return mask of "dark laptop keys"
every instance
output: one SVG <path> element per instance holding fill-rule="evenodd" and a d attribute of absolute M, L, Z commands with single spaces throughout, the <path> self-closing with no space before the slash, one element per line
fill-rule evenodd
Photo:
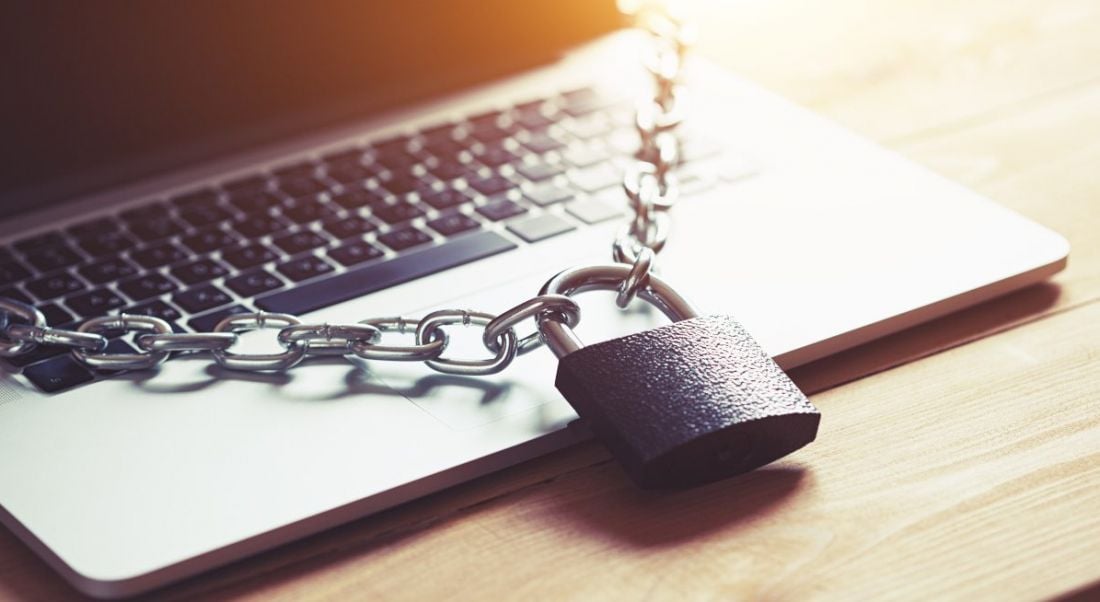
<path fill-rule="evenodd" d="M 154 272 L 121 281 L 117 286 L 121 292 L 134 301 L 140 301 L 177 290 L 178 285 L 162 275 Z"/>
<path fill-rule="evenodd" d="M 40 248 L 64 244 L 64 238 L 59 232 L 49 232 L 38 234 L 18 240 L 12 246 L 23 253 L 30 253 Z"/>
<path fill-rule="evenodd" d="M 278 257 L 276 253 L 260 243 L 255 243 L 226 250 L 222 255 L 223 259 L 238 269 L 244 269 L 258 266 L 268 262 L 273 261 Z"/>
<path fill-rule="evenodd" d="M 194 285 L 227 275 L 229 271 L 227 267 L 212 259 L 206 258 L 176 267 L 171 270 L 172 276 L 184 283 L 188 285 Z"/>
<path fill-rule="evenodd" d="M 79 291 L 84 289 L 85 285 L 73 276 L 67 273 L 58 273 L 26 283 L 24 288 L 40 300 L 47 300 Z"/>
<path fill-rule="evenodd" d="M 276 276 L 264 270 L 260 269 L 249 272 L 230 278 L 225 281 L 225 285 L 234 292 L 243 297 L 250 297 L 280 288 L 284 285 L 283 281 Z"/>
<path fill-rule="evenodd" d="M 327 186 L 314 177 L 303 177 L 287 180 L 278 180 L 277 187 L 284 193 L 293 198 L 309 196 L 314 195 L 327 190 Z"/>
<path fill-rule="evenodd" d="M 452 213 L 429 221 L 428 226 L 445 236 L 453 236 L 460 233 L 478 229 L 481 224 L 467 215 L 462 213 Z"/>
<path fill-rule="evenodd" d="M 189 256 L 186 252 L 174 244 L 170 243 L 165 243 L 130 252 L 130 258 L 146 269 L 151 269 L 179 262 L 188 258 Z"/>
<path fill-rule="evenodd" d="M 406 221 L 412 220 L 425 214 L 422 209 L 411 203 L 400 201 L 391 205 L 380 207 L 374 210 L 373 215 L 388 224 L 395 224 Z"/>
<path fill-rule="evenodd" d="M 93 374 L 77 362 L 70 355 L 66 354 L 23 368 L 23 375 L 42 391 L 48 393 L 60 391 L 95 380 Z"/>
<path fill-rule="evenodd" d="M 298 282 L 328 273 L 334 270 L 333 266 L 321 258 L 314 256 L 308 256 L 290 260 L 282 263 L 277 266 L 277 270 L 285 276 L 293 281 Z"/>
<path fill-rule="evenodd" d="M 364 207 L 368 207 L 382 206 L 386 204 L 384 195 L 376 191 L 359 188 L 357 189 L 352 189 L 334 196 L 332 202 L 341 207 L 348 210 L 352 210 Z"/>
<path fill-rule="evenodd" d="M 135 275 L 139 271 L 136 267 L 124 259 L 115 257 L 116 258 L 104 258 L 78 268 L 78 273 L 93 284 L 103 284 Z"/>
<path fill-rule="evenodd" d="M 14 259 L 8 259 L 0 262 L 0 286 L 2 286 L 15 283 L 30 277 L 32 273 L 21 263 Z"/>
<path fill-rule="evenodd" d="M 232 228 L 248 239 L 253 239 L 283 231 L 290 226 L 289 222 L 279 217 L 268 215 L 255 215 L 233 222 Z"/>
<path fill-rule="evenodd" d="M 229 295 L 213 284 L 190 289 L 173 295 L 172 300 L 178 306 L 191 313 L 198 313 L 230 303 L 232 299 Z"/>
<path fill-rule="evenodd" d="M 227 210 L 218 206 L 211 206 L 201 205 L 180 210 L 179 215 L 181 219 L 193 227 L 199 228 L 216 224 L 226 221 L 232 218 L 232 214 Z"/>
<path fill-rule="evenodd" d="M 370 232 L 376 230 L 378 226 L 373 222 L 363 217 L 356 215 L 351 215 L 341 218 L 332 218 L 323 222 L 323 228 L 336 239 L 340 240 L 362 235 Z"/>
<path fill-rule="evenodd" d="M 229 202 L 240 211 L 247 214 L 263 213 L 274 207 L 278 206 L 280 202 L 278 198 L 273 193 L 265 191 L 248 191 L 230 196 Z"/>
<path fill-rule="evenodd" d="M 507 199 L 499 199 L 501 200 L 492 201 L 475 209 L 478 213 L 493 221 L 498 221 L 526 213 L 527 209 L 519 204 Z"/>
<path fill-rule="evenodd" d="M 105 315 L 111 311 L 120 308 L 126 304 L 122 298 L 107 289 L 98 289 L 90 292 L 71 296 L 65 299 L 65 305 L 84 317 L 95 317 Z"/>
<path fill-rule="evenodd" d="M 181 243 L 193 252 L 197 254 L 203 254 L 224 248 L 232 245 L 239 241 L 237 238 L 225 231 L 219 228 L 209 228 L 182 238 Z"/>
<path fill-rule="evenodd" d="M 432 241 L 432 237 L 417 228 L 411 227 L 394 230 L 379 236 L 378 240 L 396 251 L 400 251 L 411 247 L 428 243 Z"/>
<path fill-rule="evenodd" d="M 471 197 L 464 192 L 459 190 L 449 188 L 444 190 L 434 191 L 426 191 L 421 193 L 423 202 L 438 210 L 443 210 L 457 207 L 473 200 Z"/>
<path fill-rule="evenodd" d="M 80 256 L 70 247 L 66 244 L 51 244 L 37 247 L 27 252 L 26 259 L 32 266 L 42 272 L 46 272 L 74 265 L 80 262 Z"/>
<path fill-rule="evenodd" d="M 328 251 L 328 256 L 345 266 L 350 266 L 378 258 L 383 257 L 384 253 L 376 247 L 364 241 L 359 240 L 350 242 Z"/>
<path fill-rule="evenodd" d="M 0 297 L 4 297 L 27 304 L 32 304 L 35 302 L 27 294 L 15 287 L 7 287 L 9 288 L 0 289 Z"/>
<path fill-rule="evenodd" d="M 49 326 L 57 327 L 63 324 L 66 324 L 75 320 L 75 316 L 55 303 L 48 303 L 35 306 L 41 311 Z"/>
<path fill-rule="evenodd" d="M 334 215 L 332 209 L 328 208 L 325 202 L 316 197 L 296 199 L 282 207 L 282 213 L 285 217 L 298 224 L 304 224 Z"/>
<path fill-rule="evenodd" d="M 157 241 L 175 235 L 181 234 L 186 230 L 183 226 L 166 214 L 159 214 L 137 220 L 127 222 L 127 227 L 136 237 L 145 242 Z"/>
<path fill-rule="evenodd" d="M 89 255 L 95 257 L 117 253 L 123 250 L 133 247 L 136 243 L 122 232 L 112 220 L 103 220 L 103 228 L 98 230 L 84 233 L 77 236 L 77 243 L 80 248 Z"/>
<path fill-rule="evenodd" d="M 296 232 L 290 233 L 276 237 L 272 239 L 272 243 L 289 255 L 294 255 L 315 249 L 324 246 L 328 242 L 326 238 L 315 232 L 310 230 L 301 230 Z"/>
<path fill-rule="evenodd" d="M 485 196 L 492 196 L 516 187 L 516 184 L 510 180 L 501 176 L 491 175 L 490 176 L 469 178 L 467 183 L 472 189 Z"/>

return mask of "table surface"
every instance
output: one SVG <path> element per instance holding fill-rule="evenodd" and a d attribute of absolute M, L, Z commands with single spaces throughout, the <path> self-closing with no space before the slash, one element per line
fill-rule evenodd
<path fill-rule="evenodd" d="M 284 547 L 158 592 L 158 598 L 231 597 L 269 600 L 345 597 L 496 599 L 525 597 L 661 599 L 937 597 L 1034 598 L 1073 593 L 1100 597 L 1100 317 L 1100 4 L 1093 0 L 831 0 L 773 0 L 718 4 L 702 30 L 700 53 L 1064 234 L 1073 244 L 1069 268 L 1049 284 L 1040 285 L 799 369 L 793 376 L 825 413 L 818 441 L 793 457 L 751 474 L 683 493 L 638 492 L 596 443 L 583 444 Z M 79 597 L 8 532 L 0 529 L 0 598 L 66 599 Z"/>

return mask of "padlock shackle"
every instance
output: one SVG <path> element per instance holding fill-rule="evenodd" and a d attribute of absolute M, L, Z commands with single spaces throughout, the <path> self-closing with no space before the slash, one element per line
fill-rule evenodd
<path fill-rule="evenodd" d="M 632 266 L 624 264 L 576 267 L 568 269 L 558 274 L 545 283 L 540 291 L 540 295 L 557 294 L 571 297 L 580 293 L 597 290 L 606 291 L 617 291 L 630 274 Z M 636 295 L 656 307 L 673 322 L 694 318 L 698 316 L 697 310 L 667 283 L 654 274 L 650 274 L 646 285 L 638 290 Z M 551 313 L 544 313 L 538 319 L 540 332 L 551 351 L 560 359 L 584 346 L 571 327 L 559 320 Z"/>

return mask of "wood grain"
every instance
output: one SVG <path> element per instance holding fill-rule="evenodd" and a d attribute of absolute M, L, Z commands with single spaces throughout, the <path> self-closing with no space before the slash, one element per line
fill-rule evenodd
<path fill-rule="evenodd" d="M 157 593 L 158 598 L 324 599 L 328 598 L 779 599 L 828 598 L 1046 598 L 1074 591 L 1100 594 L 1100 294 L 1100 7 L 1094 0 L 892 0 L 884 3 L 861 0 L 755 0 L 712 4 L 700 52 L 1066 235 L 1074 246 L 1069 269 L 1053 281 L 801 368 L 794 376 L 826 413 L 819 441 L 790 460 L 740 478 L 689 492 L 657 495 L 636 492 L 597 444 L 581 445 L 282 548 Z M 0 531 L 0 599 L 58 599 L 78 597 L 8 533 Z"/>

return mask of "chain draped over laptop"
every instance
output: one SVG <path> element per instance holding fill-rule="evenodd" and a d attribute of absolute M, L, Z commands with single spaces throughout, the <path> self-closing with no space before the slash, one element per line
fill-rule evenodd
<path fill-rule="evenodd" d="M 138 370 L 156 367 L 175 352 L 210 352 L 217 363 L 227 369 L 250 371 L 288 370 L 309 356 L 355 356 L 368 360 L 395 361 L 421 361 L 440 373 L 483 376 L 505 370 L 515 358 L 545 344 L 539 330 L 521 338 L 515 328 L 528 319 L 549 320 L 574 327 L 580 322 L 580 308 L 568 295 L 539 294 L 498 315 L 478 311 L 446 309 L 433 312 L 418 320 L 402 317 L 372 318 L 349 324 L 306 324 L 293 315 L 261 312 L 232 315 L 219 322 L 211 332 L 175 333 L 169 323 L 157 317 L 125 314 L 88 319 L 75 330 L 50 328 L 41 311 L 21 301 L 0 297 L 0 357 L 12 357 L 28 353 L 40 344 L 70 348 L 73 357 L 88 367 L 99 370 Z M 654 81 L 654 95 L 638 104 L 634 122 L 642 144 L 624 174 L 623 187 L 633 214 L 611 244 L 613 260 L 629 266 L 629 274 L 618 283 L 616 304 L 623 309 L 649 286 L 657 257 L 668 239 L 670 226 L 669 210 L 676 202 L 679 188 L 674 171 L 679 162 L 680 142 L 676 132 L 683 120 L 681 70 L 684 54 L 690 43 L 689 31 L 679 18 L 648 4 L 634 12 L 635 23 L 648 33 L 653 46 L 645 64 Z M 482 342 L 492 356 L 484 360 L 447 357 L 449 339 L 444 328 L 457 325 L 482 327 Z M 271 354 L 245 354 L 232 351 L 242 331 L 278 328 L 276 339 L 282 350 Z M 107 353 L 109 341 L 106 334 L 120 332 L 135 333 L 136 353 Z M 413 344 L 395 344 L 383 341 L 394 335 L 413 335 Z"/>

